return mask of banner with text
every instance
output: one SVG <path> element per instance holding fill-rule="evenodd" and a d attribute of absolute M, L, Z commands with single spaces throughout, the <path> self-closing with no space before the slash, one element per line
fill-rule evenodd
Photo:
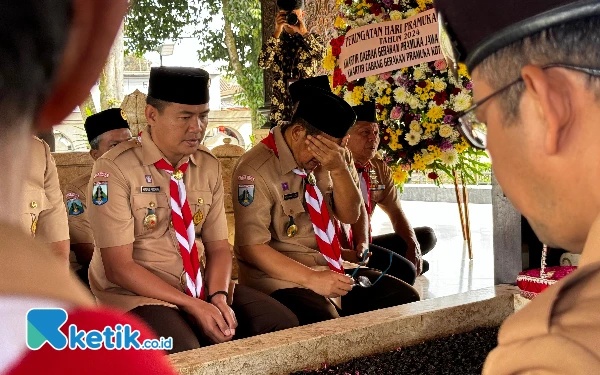
<path fill-rule="evenodd" d="M 425 62 L 435 61 L 444 58 L 439 44 L 437 15 L 435 9 L 431 9 L 404 20 L 390 21 L 368 25 L 351 30 L 346 34 L 339 58 L 339 64 L 348 81 L 355 80 L 377 74 L 384 73 Z"/>

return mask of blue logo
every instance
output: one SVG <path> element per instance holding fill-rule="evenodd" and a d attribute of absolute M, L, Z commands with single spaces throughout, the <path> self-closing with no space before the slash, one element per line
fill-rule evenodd
<path fill-rule="evenodd" d="M 77 349 L 86 350 L 84 349 L 97 350 L 103 347 L 110 350 L 116 349 L 167 350 L 171 350 L 173 346 L 172 338 L 147 339 L 142 342 L 139 341 L 140 332 L 134 329 L 128 324 L 117 324 L 113 327 L 107 326 L 101 330 L 79 330 L 76 325 L 70 324 L 68 328 L 68 337 L 59 330 L 67 321 L 68 315 L 65 309 L 53 308 L 30 309 L 27 314 L 27 347 L 32 350 L 37 350 L 41 348 L 47 343 L 57 350 L 68 348 L 72 350 Z"/>
<path fill-rule="evenodd" d="M 59 330 L 67 320 L 68 315 L 65 310 L 53 308 L 54 309 L 32 309 L 27 312 L 27 346 L 33 350 L 38 350 L 47 342 L 55 349 L 60 350 L 64 349 L 68 343 L 67 337 Z"/>

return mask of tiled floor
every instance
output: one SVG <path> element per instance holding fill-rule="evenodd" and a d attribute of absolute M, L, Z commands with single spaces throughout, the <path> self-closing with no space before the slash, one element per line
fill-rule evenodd
<path fill-rule="evenodd" d="M 419 277 L 415 285 L 423 299 L 427 299 L 455 294 L 486 287 L 494 285 L 493 274 L 492 226 L 492 206 L 488 204 L 470 204 L 470 208 L 473 251 L 473 260 L 469 260 L 467 247 L 463 239 L 458 211 L 458 206 L 454 203 L 440 203 L 404 201 L 402 206 L 409 220 L 414 227 L 423 226 L 429 226 L 434 229 L 438 239 L 437 245 L 425 258 L 430 262 L 430 270 L 424 275 Z M 392 232 L 391 222 L 382 210 L 378 209 L 374 212 L 373 223 L 373 235 Z"/>

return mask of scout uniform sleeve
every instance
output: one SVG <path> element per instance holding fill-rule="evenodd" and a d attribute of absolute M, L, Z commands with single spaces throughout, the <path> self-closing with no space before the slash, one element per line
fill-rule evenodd
<path fill-rule="evenodd" d="M 87 189 L 89 219 L 92 227 L 94 240 L 97 247 L 104 248 L 126 245 L 133 243 L 135 239 L 134 232 L 134 221 L 132 213 L 130 198 L 130 187 L 120 170 L 112 160 L 101 158 L 95 162 L 90 182 Z"/>
<path fill-rule="evenodd" d="M 69 239 L 69 231 L 66 211 L 60 188 L 57 169 L 53 158 L 50 152 L 49 146 L 44 142 L 46 165 L 44 176 L 44 191 L 47 198 L 50 203 L 50 208 L 41 212 L 39 216 L 36 234 L 36 238 L 46 243 L 52 243 Z"/>
<path fill-rule="evenodd" d="M 313 33 L 307 33 L 304 37 L 307 47 L 307 51 L 312 58 L 318 60 L 319 63 L 325 58 L 326 51 L 322 37 L 320 35 Z"/>
<path fill-rule="evenodd" d="M 227 222 L 225 214 L 224 201 L 224 191 L 222 177 L 221 167 L 219 162 L 218 167 L 218 174 L 217 183 L 213 191 L 212 203 L 204 223 L 201 230 L 201 238 L 203 242 L 209 242 L 223 240 L 228 240 L 228 231 Z"/>
<path fill-rule="evenodd" d="M 393 182 L 392 176 L 392 172 L 387 164 L 383 163 L 382 174 L 380 177 L 380 183 L 384 185 L 385 189 L 382 191 L 381 200 L 376 203 L 382 206 L 387 212 L 391 212 L 398 209 L 400 206 L 400 202 L 398 192 Z"/>
<path fill-rule="evenodd" d="M 279 38 L 271 37 L 263 45 L 258 60 L 258 64 L 260 68 L 265 69 L 270 68 L 274 61 L 275 56 L 280 53 L 281 40 Z"/>
<path fill-rule="evenodd" d="M 271 234 L 270 229 L 272 217 L 271 212 L 273 205 L 267 186 L 261 175 L 249 166 L 240 164 L 236 169 L 233 175 L 232 184 L 233 205 L 235 220 L 235 240 L 236 246 L 246 246 L 269 243 L 271 240 Z"/>
<path fill-rule="evenodd" d="M 85 201 L 86 194 L 77 187 L 71 184 L 70 184 L 65 187 L 65 202 L 67 209 L 68 220 L 70 240 L 70 244 L 92 244 L 94 243 L 91 225 L 90 224 L 87 209 L 88 208 L 86 200 Z"/>

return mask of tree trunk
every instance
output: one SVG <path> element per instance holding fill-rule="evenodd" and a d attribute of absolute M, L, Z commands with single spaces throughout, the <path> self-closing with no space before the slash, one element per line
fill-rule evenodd
<path fill-rule="evenodd" d="M 227 12 L 228 4 L 229 0 L 222 0 L 224 24 L 224 29 L 225 45 L 226 45 L 229 57 L 229 63 L 233 70 L 237 80 L 241 85 L 244 80 L 243 77 L 243 67 L 240 61 L 236 46 L 234 34 L 232 29 L 231 24 L 227 16 Z"/>
<path fill-rule="evenodd" d="M 97 112 L 91 93 L 90 93 L 83 103 L 80 104 L 79 107 L 83 122 L 85 123 L 86 120 L 89 115 L 97 113 Z"/>
<path fill-rule="evenodd" d="M 111 50 L 106 64 L 101 74 L 100 81 L 100 94 L 101 110 L 117 107 L 119 106 L 123 99 L 123 90 L 124 51 L 123 30 L 122 26 L 121 26 Z"/>

